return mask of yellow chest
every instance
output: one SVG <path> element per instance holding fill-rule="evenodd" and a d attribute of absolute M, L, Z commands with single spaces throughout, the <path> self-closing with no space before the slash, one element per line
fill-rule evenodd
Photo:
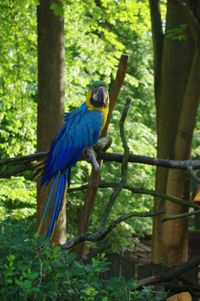
<path fill-rule="evenodd" d="M 109 110 L 109 106 L 100 108 L 96 108 L 91 104 L 89 100 L 90 98 L 87 97 L 86 102 L 86 106 L 87 104 L 88 110 L 94 111 L 92 110 L 95 110 L 100 111 L 103 115 L 103 123 L 101 129 L 102 131 L 106 123 Z"/>

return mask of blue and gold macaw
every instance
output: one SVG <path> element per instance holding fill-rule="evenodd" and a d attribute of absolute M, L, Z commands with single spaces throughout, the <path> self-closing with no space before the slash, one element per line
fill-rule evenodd
<path fill-rule="evenodd" d="M 48 229 L 46 236 L 51 237 L 62 206 L 66 185 L 69 187 L 70 183 L 70 177 L 71 167 L 73 167 L 80 158 L 82 153 L 85 148 L 90 147 L 96 143 L 100 136 L 100 134 L 106 123 L 109 107 L 109 96 L 107 87 L 105 83 L 101 81 L 97 81 L 92 84 L 85 101 L 80 107 L 73 111 L 65 114 L 64 124 L 58 132 L 51 145 L 44 167 L 42 171 L 41 186 L 48 184 L 50 180 L 53 180 L 52 186 L 46 203 L 39 227 L 40 228 L 44 221 L 46 215 L 49 209 L 49 206 L 52 200 L 54 200 L 50 223 Z"/>

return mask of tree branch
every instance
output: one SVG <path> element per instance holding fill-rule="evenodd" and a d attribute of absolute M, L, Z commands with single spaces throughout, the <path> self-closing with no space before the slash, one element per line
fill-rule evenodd
<path fill-rule="evenodd" d="M 192 216 L 200 214 L 200 210 L 196 210 L 191 212 L 187 213 L 189 212 L 178 214 L 176 214 L 164 217 L 162 220 L 162 222 L 164 222 L 168 221 L 182 218 L 186 218 Z"/>
<path fill-rule="evenodd" d="M 158 283 L 165 282 L 169 281 L 178 277 L 183 273 L 191 269 L 200 264 L 200 255 L 198 256 L 193 258 L 186 262 L 185 262 L 177 267 L 173 268 L 170 268 L 159 275 L 154 276 L 143 279 L 139 281 L 138 282 L 136 289 L 137 289 L 144 286 L 145 285 L 153 285 Z"/>
<path fill-rule="evenodd" d="M 92 168 L 91 174 L 89 178 L 87 191 L 83 209 L 82 210 L 81 218 L 79 226 L 79 230 L 81 234 L 82 233 L 87 232 L 89 226 L 91 214 L 93 209 L 94 204 L 100 179 L 100 170 L 102 166 L 102 160 L 98 160 L 99 165 L 100 167 L 99 171 L 95 170 L 95 168 Z M 119 63 L 115 81 L 114 82 L 113 86 L 110 93 L 110 98 L 109 111 L 107 119 L 106 124 L 102 132 L 102 136 L 103 138 L 106 134 L 107 136 L 108 129 L 114 108 L 117 101 L 118 96 L 124 80 L 126 72 L 128 60 L 128 56 L 126 55 L 121 55 L 120 61 Z M 84 246 L 79 246 L 79 250 L 77 250 L 78 256 L 81 257 L 82 255 Z"/>
<path fill-rule="evenodd" d="M 121 181 L 114 188 L 113 192 L 111 195 L 104 211 L 102 214 L 101 219 L 99 225 L 99 229 L 102 230 L 106 227 L 105 226 L 107 219 L 116 199 L 120 193 L 127 181 L 127 172 L 128 164 L 129 152 L 130 152 L 126 139 L 125 135 L 124 126 L 125 120 L 127 116 L 131 101 L 131 99 L 127 99 L 124 108 L 120 121 L 120 134 L 124 150 L 124 155 L 121 168 Z"/>
<path fill-rule="evenodd" d="M 152 190 L 141 188 L 136 188 L 130 185 L 127 185 L 127 184 L 123 186 L 123 189 L 131 191 L 134 194 L 141 194 L 150 195 L 154 197 L 158 197 L 165 200 L 169 200 L 170 201 L 184 206 L 193 208 L 198 210 L 199 208 L 200 210 L 200 206 L 199 206 L 193 202 L 188 201 L 177 197 L 168 195 L 154 190 Z M 109 182 L 100 182 L 99 188 L 113 188 L 117 186 L 117 183 Z M 70 187 L 68 191 L 69 193 L 73 192 L 80 191 L 87 189 L 88 185 L 86 184 L 87 185 L 82 185 L 78 187 L 71 188 Z"/>
<path fill-rule="evenodd" d="M 102 136 L 106 136 L 108 131 L 108 129 L 114 108 L 119 94 L 124 81 L 128 64 L 128 55 L 123 54 L 121 56 L 117 72 L 116 77 L 112 90 L 110 94 L 110 100 L 109 111 L 106 124 L 102 132 Z"/>
<path fill-rule="evenodd" d="M 133 163 L 138 163 L 145 164 L 153 166 L 157 166 L 165 168 L 180 169 L 187 170 L 188 166 L 192 166 L 193 170 L 200 169 L 200 160 L 171 160 L 155 158 L 139 155 L 135 155 L 130 153 L 128 157 L 128 162 Z M 19 171 L 13 168 L 12 170 L 11 166 L 9 171 L 5 171 L 0 173 L 0 178 L 8 178 L 21 172 L 26 170 L 30 170 L 34 168 L 34 164 L 27 164 L 36 161 L 41 161 L 46 159 L 48 152 L 40 152 L 25 156 L 19 156 L 11 158 L 0 160 L 0 167 L 3 167 L 7 165 L 19 165 Z M 102 152 L 97 154 L 97 159 L 103 160 L 106 162 L 116 162 L 121 163 L 123 160 L 124 154 L 120 153 L 114 153 Z M 84 156 L 82 156 L 80 160 L 89 160 Z"/>
<path fill-rule="evenodd" d="M 60 245 L 62 249 L 68 250 L 77 245 L 85 241 L 87 241 L 96 242 L 101 240 L 108 236 L 108 235 L 117 225 L 121 223 L 121 222 L 133 217 L 151 217 L 166 213 L 165 212 L 165 210 L 163 209 L 155 212 L 134 212 L 127 214 L 122 215 L 116 219 L 103 231 L 100 230 L 95 233 L 87 233 L 81 234 L 69 241 L 64 244 Z"/>

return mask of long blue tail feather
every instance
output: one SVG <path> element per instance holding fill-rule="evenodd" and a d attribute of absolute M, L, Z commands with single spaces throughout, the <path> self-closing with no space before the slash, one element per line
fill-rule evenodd
<path fill-rule="evenodd" d="M 60 171 L 56 176 L 54 180 L 49 194 L 39 226 L 38 232 L 44 221 L 49 208 L 49 206 L 53 198 L 54 198 L 54 202 L 52 211 L 51 218 L 46 236 L 51 237 L 57 220 L 59 215 L 59 213 L 62 207 L 64 195 L 66 187 L 66 183 L 68 183 L 68 188 L 70 184 L 70 168 L 64 171 Z"/>
<path fill-rule="evenodd" d="M 50 205 L 52 198 L 54 194 L 54 191 L 57 189 L 55 189 L 59 180 L 59 174 L 57 174 L 52 185 L 47 201 L 45 205 L 45 206 L 40 222 L 38 230 L 38 233 L 43 223 Z"/>
<path fill-rule="evenodd" d="M 47 235 L 47 237 L 51 237 L 55 225 L 58 217 L 59 215 L 60 210 L 62 206 L 64 196 L 66 185 L 66 176 L 65 172 L 60 176 L 59 183 L 57 189 L 56 196 L 54 202 L 51 218 L 51 219 L 48 230 Z M 66 172 L 68 173 L 68 169 Z"/>

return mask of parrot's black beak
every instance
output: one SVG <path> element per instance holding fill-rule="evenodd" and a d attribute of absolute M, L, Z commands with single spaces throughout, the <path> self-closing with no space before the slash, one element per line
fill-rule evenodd
<path fill-rule="evenodd" d="M 103 86 L 102 86 L 95 88 L 93 91 L 91 99 L 91 103 L 96 107 L 107 107 L 109 103 L 109 97 L 107 88 Z"/>

